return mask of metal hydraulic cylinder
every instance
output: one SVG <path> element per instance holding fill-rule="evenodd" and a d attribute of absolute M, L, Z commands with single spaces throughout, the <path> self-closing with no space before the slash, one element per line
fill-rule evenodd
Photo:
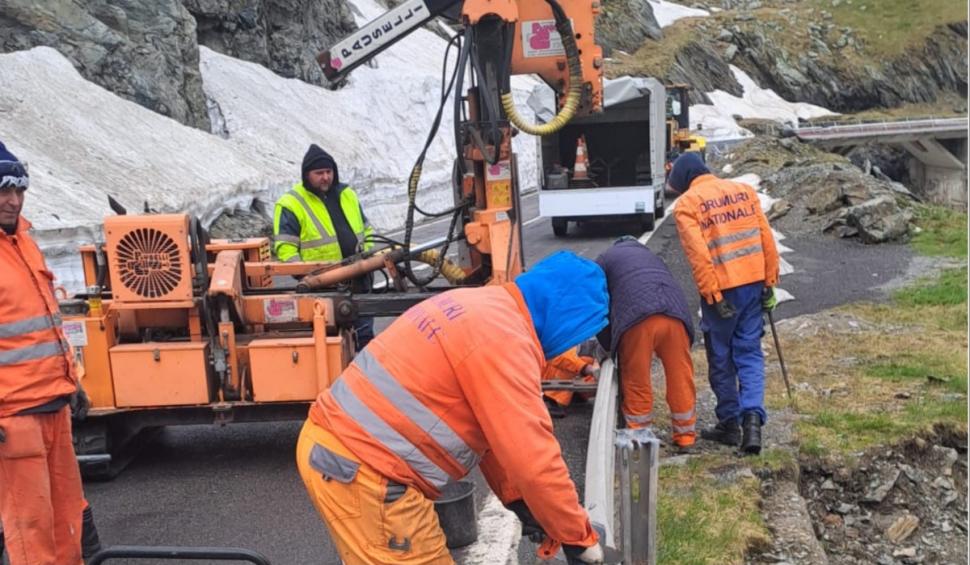
<path fill-rule="evenodd" d="M 619 489 L 616 496 L 619 500 L 619 544 L 624 558 L 623 563 L 629 565 L 656 565 L 656 527 L 660 441 L 649 429 L 618 429 L 615 436 L 615 471 Z"/>

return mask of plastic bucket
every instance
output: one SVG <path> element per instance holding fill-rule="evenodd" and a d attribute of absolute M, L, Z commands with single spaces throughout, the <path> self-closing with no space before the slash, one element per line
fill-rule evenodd
<path fill-rule="evenodd" d="M 439 523 L 446 537 L 446 544 L 449 549 L 463 547 L 475 542 L 478 534 L 474 498 L 474 483 L 465 481 L 460 481 L 447 484 L 442 491 L 442 496 L 434 502 L 434 507 L 438 517 Z"/>

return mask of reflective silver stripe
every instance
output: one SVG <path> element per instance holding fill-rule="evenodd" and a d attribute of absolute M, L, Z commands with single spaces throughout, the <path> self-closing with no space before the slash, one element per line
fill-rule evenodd
<path fill-rule="evenodd" d="M 689 410 L 691 411 L 680 413 L 671 413 L 672 420 L 688 420 L 694 417 L 695 413 L 695 409 Z"/>
<path fill-rule="evenodd" d="M 307 214 L 316 227 L 317 231 L 321 236 L 322 240 L 328 243 L 336 243 L 337 239 L 336 236 L 330 236 L 323 226 L 318 217 L 314 213 L 304 198 L 295 190 L 291 190 L 288 194 L 294 197 L 297 201 L 304 209 Z M 306 246 L 308 242 L 303 242 L 302 245 Z M 316 242 L 320 240 L 312 240 Z"/>
<path fill-rule="evenodd" d="M 8 323 L 0 324 L 0 338 L 7 338 L 14 337 L 62 325 L 62 321 L 60 315 L 54 315 L 52 324 L 52 316 L 44 315 Z"/>
<path fill-rule="evenodd" d="M 707 244 L 707 248 L 711 249 L 752 237 L 760 234 L 760 228 L 753 228 L 748 230 L 714 239 Z"/>
<path fill-rule="evenodd" d="M 695 425 L 684 426 L 672 425 L 672 429 L 674 433 L 690 433 L 695 431 Z"/>
<path fill-rule="evenodd" d="M 413 444 L 388 425 L 359 399 L 347 386 L 343 379 L 338 379 L 330 388 L 332 396 L 342 409 L 367 431 L 385 446 L 402 458 L 410 467 L 421 475 L 428 482 L 440 490 L 449 480 L 449 475 L 431 461 Z"/>
<path fill-rule="evenodd" d="M 716 265 L 722 264 L 728 261 L 752 254 L 762 252 L 762 245 L 760 243 L 754 245 L 742 248 L 717 256 L 713 257 L 712 262 Z"/>
<path fill-rule="evenodd" d="M 300 238 L 297 236 L 286 234 L 279 234 L 273 237 L 276 243 L 290 243 L 299 246 L 301 242 Z"/>
<path fill-rule="evenodd" d="M 0 366 L 9 365 L 42 358 L 61 355 L 66 351 L 66 345 L 58 341 L 53 342 L 47 342 L 10 350 L 0 351 Z"/>
<path fill-rule="evenodd" d="M 301 258 L 299 254 L 295 254 L 289 258 L 284 261 L 285 263 L 300 262 Z"/>
<path fill-rule="evenodd" d="M 476 453 L 442 420 L 433 413 L 395 379 L 368 350 L 364 348 L 354 360 L 369 381 L 401 412 L 411 419 L 430 436 L 469 472 L 477 465 L 479 459 Z"/>
<path fill-rule="evenodd" d="M 337 243 L 337 238 L 324 238 L 322 239 L 309 240 L 301 242 L 300 246 L 302 250 L 303 250 L 321 247 L 328 245 Z"/>
<path fill-rule="evenodd" d="M 633 415 L 624 413 L 624 418 L 629 422 L 639 424 L 648 424 L 652 422 L 652 414 L 642 415 Z"/>

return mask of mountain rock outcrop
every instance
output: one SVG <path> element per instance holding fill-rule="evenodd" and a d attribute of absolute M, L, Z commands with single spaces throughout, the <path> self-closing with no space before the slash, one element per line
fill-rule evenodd
<path fill-rule="evenodd" d="M 316 55 L 358 28 L 345 0 L 183 0 L 184 5 L 197 21 L 198 43 L 220 53 L 262 65 L 282 76 L 320 85 L 327 83 L 316 61 Z"/>
<path fill-rule="evenodd" d="M 663 32 L 654 15 L 651 4 L 646 0 L 604 0 L 601 12 L 596 21 L 596 40 L 604 50 L 604 54 L 610 57 L 610 52 L 617 49 L 628 52 L 636 51 L 647 39 L 660 40 L 663 36 Z"/>
<path fill-rule="evenodd" d="M 195 20 L 179 0 L 47 0 L 40 2 L 25 0 L 0 0 L 0 52 L 13 52 L 40 46 L 53 47 L 65 55 L 85 78 L 125 98 L 185 124 L 209 131 L 209 122 L 198 64 L 199 59 Z"/>

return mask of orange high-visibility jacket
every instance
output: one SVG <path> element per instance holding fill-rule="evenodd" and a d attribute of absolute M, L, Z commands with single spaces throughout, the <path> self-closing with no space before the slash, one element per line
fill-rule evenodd
<path fill-rule="evenodd" d="M 349 450 L 389 479 L 416 487 L 430 498 L 436 498 L 446 483 L 464 477 L 479 464 L 486 479 L 503 504 L 522 498 L 550 537 L 566 544 L 589 546 L 598 540 L 571 480 L 542 399 L 540 377 L 545 362 L 542 349 L 520 290 L 513 284 L 447 291 L 412 307 L 372 341 L 311 408 L 310 419 L 340 438 Z"/>
<path fill-rule="evenodd" d="M 763 280 L 767 286 L 776 286 L 779 274 L 779 259 L 772 232 L 755 191 L 747 184 L 721 179 L 709 173 L 695 178 L 689 188 L 677 201 L 674 214 L 682 246 L 689 260 L 699 292 L 710 305 L 723 299 L 720 291 Z"/>
<path fill-rule="evenodd" d="M 0 229 L 0 270 L 3 274 L 0 280 L 0 417 L 5 417 L 76 392 L 76 379 L 69 346 L 63 335 L 59 307 L 53 292 L 53 274 L 46 267 L 42 253 L 28 234 L 29 222 L 21 216 L 15 235 L 9 236 Z"/>

